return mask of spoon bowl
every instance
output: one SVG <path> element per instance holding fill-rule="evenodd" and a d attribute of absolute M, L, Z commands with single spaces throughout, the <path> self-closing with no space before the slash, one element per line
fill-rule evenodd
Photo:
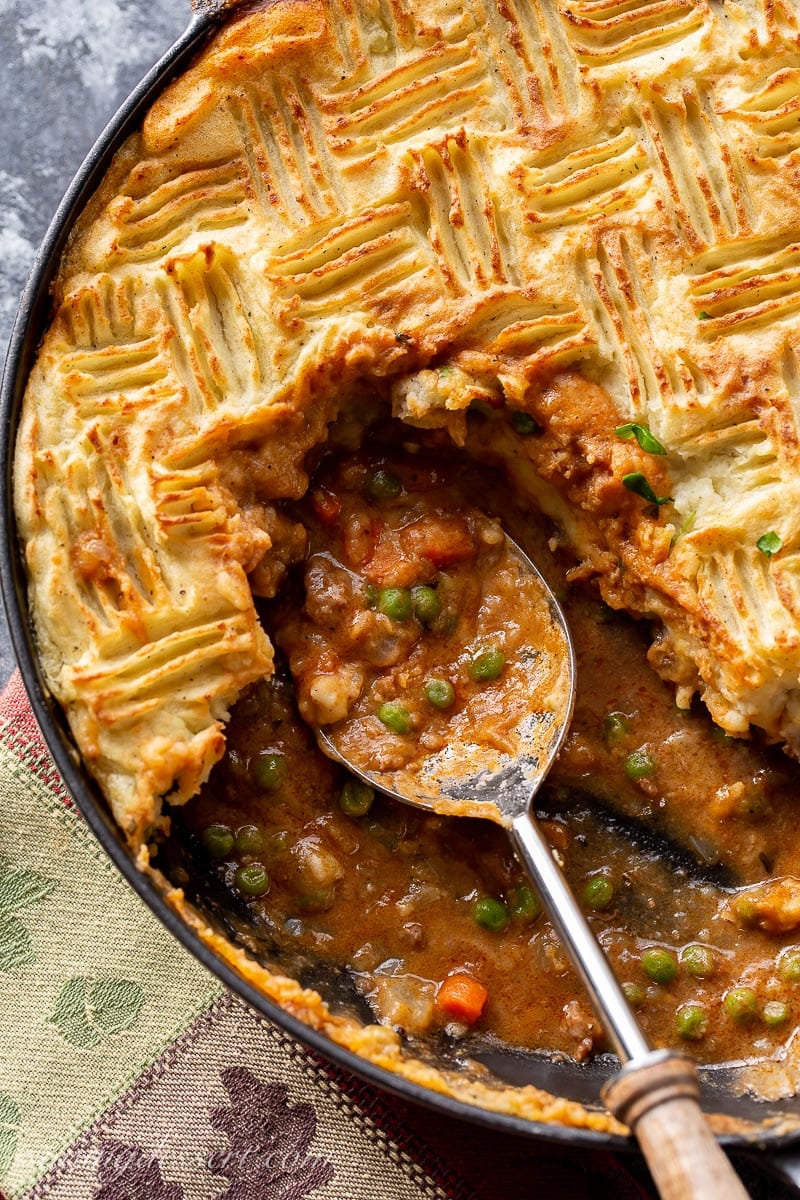
<path fill-rule="evenodd" d="M 316 737 L 323 752 L 370 785 L 397 800 L 447 816 L 472 816 L 491 820 L 508 828 L 530 810 L 531 802 L 551 768 L 569 728 L 574 708 L 577 670 L 574 648 L 563 610 L 545 579 L 525 552 L 506 533 L 505 541 L 509 556 L 520 573 L 534 577 L 543 601 L 539 620 L 549 624 L 542 632 L 542 648 L 530 648 L 521 664 L 528 676 L 529 708 L 521 710 L 508 731 L 504 747 L 486 746 L 472 726 L 457 727 L 442 749 L 428 754 L 421 761 L 392 771 L 366 770 L 343 753 L 336 728 L 316 728 Z M 543 670 L 542 655 L 552 659 Z"/>

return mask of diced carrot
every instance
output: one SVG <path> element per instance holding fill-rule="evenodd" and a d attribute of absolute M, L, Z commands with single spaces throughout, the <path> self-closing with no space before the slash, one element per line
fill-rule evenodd
<path fill-rule="evenodd" d="M 393 530 L 387 530 L 384 537 L 379 534 L 369 559 L 363 566 L 364 573 L 370 582 L 380 587 L 386 586 L 409 587 L 420 581 L 420 565 L 417 559 L 404 556 Z"/>
<path fill-rule="evenodd" d="M 444 567 L 474 556 L 476 551 L 474 541 L 466 523 L 461 517 L 429 516 L 413 523 L 402 531 L 401 538 L 405 551 L 427 559 L 438 567 Z"/>
<path fill-rule="evenodd" d="M 449 1017 L 465 1024 L 471 1025 L 477 1022 L 481 1016 L 487 1002 L 489 993 L 483 985 L 467 974 L 454 974 L 443 980 L 438 989 L 435 1002 L 437 1008 Z"/>
<path fill-rule="evenodd" d="M 333 494 L 322 488 L 317 488 L 312 493 L 311 498 L 313 510 L 317 518 L 324 524 L 332 524 L 339 518 L 342 508 L 341 500 Z"/>

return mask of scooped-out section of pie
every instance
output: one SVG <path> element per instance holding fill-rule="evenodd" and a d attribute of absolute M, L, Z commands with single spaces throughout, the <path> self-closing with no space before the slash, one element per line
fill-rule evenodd
<path fill-rule="evenodd" d="M 479 781 L 518 768 L 539 777 L 553 757 L 571 710 L 571 654 L 569 642 L 543 582 L 498 521 L 487 517 L 454 482 L 454 463 L 413 440 L 412 432 L 394 423 L 399 449 L 377 458 L 361 452 L 327 454 L 301 518 L 309 533 L 303 608 L 292 605 L 276 628 L 276 641 L 287 656 L 304 720 L 325 730 L 328 747 L 374 783 L 444 815 L 470 815 L 505 822 L 508 816 Z"/>
<path fill-rule="evenodd" d="M 239 919 L 239 936 L 257 958 L 300 974 L 309 961 L 324 966 L 366 1004 L 374 1019 L 422 1049 L 433 1041 L 453 1056 L 487 1045 L 560 1053 L 582 1061 L 610 1049 L 536 895 L 501 831 L 487 821 L 423 812 L 391 800 L 325 757 L 315 743 L 313 727 L 322 722 L 359 768 L 400 772 L 441 751 L 465 722 L 491 753 L 519 714 L 515 672 L 527 671 L 526 654 L 537 649 L 537 613 L 522 591 L 505 588 L 508 565 L 497 530 L 510 530 L 562 598 L 576 645 L 578 690 L 572 729 L 537 803 L 550 840 L 652 1043 L 683 1048 L 705 1063 L 748 1062 L 756 1069 L 789 1069 L 800 1024 L 800 917 L 795 904 L 800 848 L 795 808 L 800 769 L 780 752 L 723 736 L 699 705 L 683 711 L 646 661 L 646 630 L 601 602 L 595 583 L 582 578 L 561 533 L 510 485 L 501 460 L 486 448 L 542 436 L 531 423 L 479 408 L 469 414 L 462 450 L 443 431 L 409 431 L 379 405 L 332 428 L 327 448 L 317 458 L 306 498 L 286 505 L 283 515 L 307 529 L 308 548 L 275 597 L 258 605 L 261 622 L 281 652 L 273 681 L 256 685 L 232 711 L 225 756 L 197 797 L 177 813 L 159 860 L 176 883 L 199 895 L 210 879 Z"/>

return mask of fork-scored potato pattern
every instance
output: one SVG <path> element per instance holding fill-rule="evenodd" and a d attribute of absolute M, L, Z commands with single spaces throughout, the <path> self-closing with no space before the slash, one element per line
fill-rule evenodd
<path fill-rule="evenodd" d="M 163 797 L 178 803 L 192 794 L 221 753 L 227 708 L 244 685 L 270 671 L 271 649 L 258 623 L 248 578 L 275 540 L 274 499 L 303 489 L 302 457 L 359 379 L 382 380 L 401 416 L 462 431 L 464 410 L 476 396 L 530 410 L 545 432 L 504 445 L 513 473 L 558 520 L 611 603 L 660 620 L 652 661 L 678 684 L 682 703 L 699 688 L 717 720 L 733 733 L 757 724 L 798 752 L 800 709 L 800 22 L 790 0 L 281 0 L 249 8 L 216 37 L 191 70 L 169 88 L 119 154 L 72 240 L 57 282 L 57 310 L 28 389 L 17 452 L 16 497 L 44 666 L 85 757 L 133 839 L 149 831 Z M 658 459 L 613 436 L 616 424 L 634 420 L 648 426 L 670 453 Z M 630 471 L 641 471 L 666 503 L 656 508 L 621 486 Z M 755 543 L 767 531 L 777 533 L 782 549 L 768 556 Z"/>

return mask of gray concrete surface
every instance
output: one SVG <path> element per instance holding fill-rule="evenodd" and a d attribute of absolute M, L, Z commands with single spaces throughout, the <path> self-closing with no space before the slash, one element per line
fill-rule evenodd
<path fill-rule="evenodd" d="M 189 0 L 0 0 L 0 289 L 0 359 L 4 355 L 18 299 L 38 243 L 75 169 L 118 104 L 188 23 Z M 0 687 L 15 666 L 4 618 L 0 615 Z"/>

